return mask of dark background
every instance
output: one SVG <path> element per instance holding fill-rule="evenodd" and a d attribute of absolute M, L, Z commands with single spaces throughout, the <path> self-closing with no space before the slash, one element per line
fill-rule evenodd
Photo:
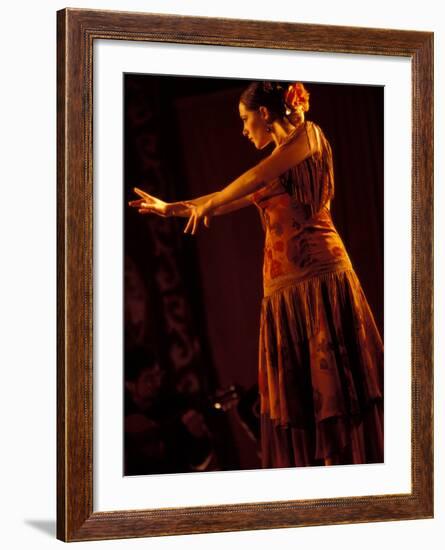
<path fill-rule="evenodd" d="M 236 384 L 247 390 L 256 384 L 259 317 L 262 289 L 262 268 L 263 232 L 255 206 L 213 218 L 210 229 L 203 228 L 194 236 L 182 234 L 187 219 L 142 216 L 125 204 L 136 197 L 131 188 L 137 186 L 167 201 L 187 199 L 219 190 L 268 154 L 272 148 L 258 152 L 242 135 L 242 125 L 238 113 L 238 97 L 250 81 L 209 78 L 128 74 L 124 76 L 125 118 L 124 216 L 125 296 L 125 350 L 141 344 L 153 350 L 167 375 L 168 384 L 180 395 L 193 396 L 211 426 L 217 458 L 208 469 L 235 469 L 258 468 L 257 444 L 242 427 L 234 408 L 218 417 L 206 414 L 207 400 L 217 389 Z M 344 242 L 383 336 L 383 88 L 374 86 L 340 85 L 304 82 L 310 94 L 310 109 L 306 116 L 321 126 L 333 149 L 336 189 L 331 208 L 334 222 Z"/>

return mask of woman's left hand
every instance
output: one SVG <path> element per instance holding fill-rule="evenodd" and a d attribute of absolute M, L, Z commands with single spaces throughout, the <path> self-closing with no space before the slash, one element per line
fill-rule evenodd
<path fill-rule="evenodd" d="M 209 221 L 212 214 L 213 206 L 210 200 L 205 203 L 201 205 L 195 205 L 188 203 L 191 209 L 191 214 L 188 221 L 183 233 L 190 233 L 193 235 L 195 234 L 198 228 L 201 221 L 203 220 L 206 227 L 209 227 Z"/>

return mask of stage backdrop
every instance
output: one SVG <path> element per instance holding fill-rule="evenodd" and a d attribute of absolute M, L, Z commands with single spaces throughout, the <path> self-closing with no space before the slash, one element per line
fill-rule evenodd
<path fill-rule="evenodd" d="M 268 154 L 271 149 L 257 151 L 243 135 L 238 112 L 238 98 L 248 81 L 130 74 L 125 76 L 125 169 L 124 196 L 126 286 L 125 291 L 125 345 L 127 349 L 140 343 L 153 349 L 168 374 L 168 379 L 177 392 L 201 395 L 204 400 L 221 388 L 236 384 L 247 391 L 256 384 L 259 318 L 262 289 L 262 259 L 264 234 L 256 208 L 252 206 L 227 215 L 213 218 L 209 229 L 202 227 L 196 236 L 182 234 L 187 220 L 143 216 L 125 206 L 128 200 L 136 198 L 131 188 L 137 186 L 167 201 L 187 199 L 219 190 Z M 306 82 L 310 95 L 310 109 L 306 116 L 321 126 L 333 149 L 336 189 L 331 208 L 334 222 L 345 244 L 383 337 L 383 87 L 340 85 Z M 215 469 L 259 468 L 256 442 L 243 427 L 235 410 L 229 410 L 213 427 L 217 459 L 208 467 Z"/>

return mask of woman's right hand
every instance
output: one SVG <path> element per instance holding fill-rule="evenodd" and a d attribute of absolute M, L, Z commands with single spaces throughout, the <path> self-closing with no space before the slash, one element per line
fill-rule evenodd
<path fill-rule="evenodd" d="M 151 195 L 136 187 L 135 186 L 134 192 L 140 196 L 140 199 L 129 201 L 128 205 L 132 207 L 138 208 L 138 213 L 145 214 L 153 213 L 163 217 L 169 217 L 175 215 L 175 204 L 165 202 Z M 176 204 L 176 210 L 177 208 L 177 202 Z"/>
<path fill-rule="evenodd" d="M 138 212 L 142 214 L 149 214 L 153 213 L 163 217 L 169 217 L 173 216 L 189 218 L 196 208 L 196 201 L 182 201 L 171 203 L 164 202 L 156 197 L 151 195 L 140 189 L 135 187 L 134 192 L 138 194 L 141 198 L 133 201 L 129 201 L 128 205 L 132 207 L 138 208 Z M 204 218 L 204 226 L 209 227 L 212 214 L 208 213 Z"/>

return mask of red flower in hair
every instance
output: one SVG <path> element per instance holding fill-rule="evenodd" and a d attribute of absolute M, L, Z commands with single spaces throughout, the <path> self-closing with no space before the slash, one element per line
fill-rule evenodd
<path fill-rule="evenodd" d="M 304 112 L 309 109 L 309 94 L 305 88 L 302 83 L 294 83 L 289 85 L 287 90 L 285 93 L 284 98 L 286 105 L 294 110 L 301 107 Z"/>

